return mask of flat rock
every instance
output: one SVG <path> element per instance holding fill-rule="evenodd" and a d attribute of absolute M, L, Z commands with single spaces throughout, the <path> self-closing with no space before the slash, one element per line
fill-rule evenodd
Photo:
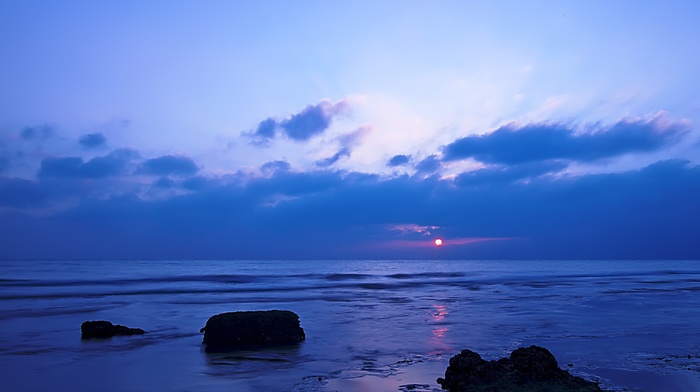
<path fill-rule="evenodd" d="M 437 382 L 445 389 L 451 392 L 483 392 L 490 391 L 513 392 L 571 392 L 575 391 L 588 392 L 598 392 L 602 391 L 597 384 L 572 375 L 567 371 L 560 369 L 554 356 L 545 348 L 533 345 L 527 348 L 519 348 L 513 351 L 509 358 L 503 358 L 496 361 L 484 361 L 479 354 L 469 350 L 464 350 L 459 354 L 451 358 L 444 378 L 438 378 Z"/>
<path fill-rule="evenodd" d="M 114 325 L 110 322 L 101 320 L 102 321 L 85 321 L 81 326 L 82 339 L 97 338 L 110 338 L 114 336 L 131 335 L 138 335 L 145 334 L 145 330 L 138 328 L 131 328 L 121 325 Z"/>
<path fill-rule="evenodd" d="M 298 343 L 305 339 L 304 330 L 300 327 L 299 316 L 291 311 L 281 310 L 271 310 L 267 311 L 247 311 L 223 313 L 210 317 L 205 326 L 199 331 L 204 333 L 203 342 L 209 348 L 232 348 L 248 346 L 255 346 L 286 345 Z"/>

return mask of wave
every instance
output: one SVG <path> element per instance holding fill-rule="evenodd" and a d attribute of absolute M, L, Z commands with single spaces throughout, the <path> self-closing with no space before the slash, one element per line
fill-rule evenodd
<path fill-rule="evenodd" d="M 568 275 L 547 277 L 513 276 L 486 278 L 466 278 L 464 273 L 424 273 L 379 275 L 357 274 L 306 274 L 303 278 L 298 275 L 186 275 L 123 279 L 83 280 L 18 280 L 6 279 L 0 283 L 0 288 L 14 289 L 5 291 L 0 297 L 0 301 L 31 299 L 87 298 L 130 296 L 165 296 L 195 294 L 254 294 L 275 293 L 349 290 L 354 291 L 396 291 L 430 287 L 461 288 L 475 291 L 502 286 L 542 289 L 557 287 L 605 286 L 613 283 L 616 287 L 601 292 L 605 294 L 619 294 L 635 292 L 655 292 L 675 290 L 695 291 L 700 290 L 700 276 L 686 272 L 672 272 L 677 279 L 648 279 L 649 273 L 630 274 Z M 115 286 L 127 289 L 104 289 Z M 82 288 L 79 290 L 64 290 L 67 288 Z M 587 278 L 597 277 L 594 282 Z M 25 290 L 34 288 L 39 290 Z"/>

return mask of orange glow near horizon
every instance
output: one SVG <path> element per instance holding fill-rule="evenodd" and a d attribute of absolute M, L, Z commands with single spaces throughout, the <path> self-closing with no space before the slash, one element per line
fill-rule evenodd
<path fill-rule="evenodd" d="M 443 244 L 443 240 L 439 238 L 437 240 L 436 238 L 434 242 L 436 246 L 441 246 Z"/>

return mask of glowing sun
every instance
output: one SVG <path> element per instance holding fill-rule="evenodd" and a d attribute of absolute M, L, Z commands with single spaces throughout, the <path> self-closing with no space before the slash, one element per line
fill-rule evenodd
<path fill-rule="evenodd" d="M 441 246 L 443 244 L 443 240 L 438 238 L 439 239 L 435 239 L 434 244 L 437 246 Z"/>

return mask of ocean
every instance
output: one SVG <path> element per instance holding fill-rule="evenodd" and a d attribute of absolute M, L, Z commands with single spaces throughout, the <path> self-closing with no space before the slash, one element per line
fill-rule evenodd
<path fill-rule="evenodd" d="M 555 355 L 561 367 L 614 391 L 700 391 L 700 261 L 469 261 L 465 260 L 227 261 L 198 261 L 0 260 L 0 388 L 4 391 L 327 391 L 440 391 L 436 378 L 443 376 L 450 357 L 467 348 L 492 360 L 509 354 L 514 348 L 536 344 L 547 348 Z M 307 339 L 297 346 L 221 353 L 206 353 L 199 331 L 211 316 L 225 311 L 288 309 L 298 314 Z M 81 341 L 80 324 L 88 320 L 102 320 L 147 330 L 145 335 Z"/>

